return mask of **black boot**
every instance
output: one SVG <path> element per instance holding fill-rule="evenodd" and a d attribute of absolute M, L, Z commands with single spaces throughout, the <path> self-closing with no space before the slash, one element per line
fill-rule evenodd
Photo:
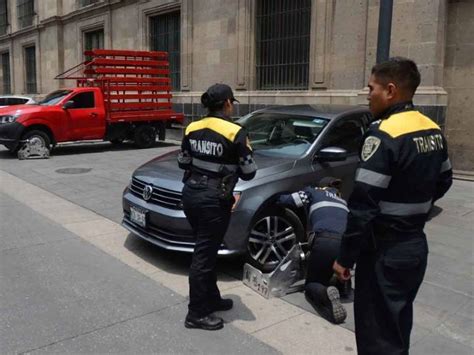
<path fill-rule="evenodd" d="M 201 317 L 194 317 L 188 313 L 185 320 L 185 328 L 194 328 L 208 330 L 215 330 L 222 329 L 224 325 L 222 318 L 213 316 L 214 315 L 209 315 Z"/>
<path fill-rule="evenodd" d="M 221 298 L 220 300 L 215 303 L 214 302 L 211 306 L 213 312 L 218 311 L 227 311 L 233 308 L 233 300 L 231 299 L 227 299 Z"/>
<path fill-rule="evenodd" d="M 347 316 L 346 311 L 340 302 L 339 292 L 336 287 L 332 286 L 326 287 L 317 283 L 310 283 L 306 285 L 305 294 L 308 300 L 317 312 L 325 319 L 335 324 L 343 323 Z"/>

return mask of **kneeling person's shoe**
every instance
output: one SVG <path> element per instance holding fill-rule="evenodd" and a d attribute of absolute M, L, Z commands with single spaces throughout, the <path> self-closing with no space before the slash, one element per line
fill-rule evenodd
<path fill-rule="evenodd" d="M 219 301 L 212 305 L 213 312 L 214 311 L 227 311 L 233 308 L 233 300 L 231 299 L 225 299 L 223 298 L 219 300 Z"/>
<path fill-rule="evenodd" d="M 307 293 L 307 296 L 310 302 L 319 314 L 325 319 L 335 324 L 343 323 L 347 316 L 346 309 L 341 305 L 340 299 L 339 292 L 337 288 L 333 286 L 326 287 L 328 288 L 322 287 L 318 288 L 317 292 Z"/>
<path fill-rule="evenodd" d="M 342 323 L 346 319 L 347 315 L 345 308 L 341 305 L 339 292 L 337 288 L 333 286 L 329 286 L 326 291 L 329 303 L 324 306 L 330 309 L 329 315 L 330 321 L 336 324 Z"/>
<path fill-rule="evenodd" d="M 224 325 L 223 319 L 219 317 L 216 317 L 212 315 L 209 315 L 201 317 L 194 317 L 187 314 L 185 321 L 185 328 L 194 328 L 208 330 L 215 330 L 222 329 Z"/>

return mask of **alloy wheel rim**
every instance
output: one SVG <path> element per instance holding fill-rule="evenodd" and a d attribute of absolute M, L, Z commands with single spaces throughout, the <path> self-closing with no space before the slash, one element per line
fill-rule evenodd
<path fill-rule="evenodd" d="M 28 139 L 30 145 L 35 146 L 39 148 L 43 148 L 46 146 L 45 141 L 41 138 L 43 137 L 37 136 L 32 136 L 32 137 Z"/>
<path fill-rule="evenodd" d="M 259 220 L 252 229 L 249 236 L 248 249 L 251 257 L 263 266 L 276 266 L 289 252 L 296 242 L 296 235 L 293 226 L 285 219 L 279 216 L 266 216 Z"/>

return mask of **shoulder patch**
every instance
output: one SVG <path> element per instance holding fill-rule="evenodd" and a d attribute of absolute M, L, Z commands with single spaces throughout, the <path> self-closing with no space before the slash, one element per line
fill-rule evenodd
<path fill-rule="evenodd" d="M 361 155 L 361 160 L 366 161 L 372 157 L 379 147 L 381 143 L 381 141 L 378 137 L 372 136 L 370 136 L 365 139 L 364 144 L 362 148 Z"/>

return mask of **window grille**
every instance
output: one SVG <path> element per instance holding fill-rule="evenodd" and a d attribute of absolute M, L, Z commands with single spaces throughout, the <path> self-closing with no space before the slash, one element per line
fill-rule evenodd
<path fill-rule="evenodd" d="M 178 91 L 180 90 L 180 26 L 181 28 L 180 12 L 177 11 L 156 16 L 150 18 L 150 48 L 154 51 L 167 51 L 169 55 L 170 75 L 173 90 Z"/>
<path fill-rule="evenodd" d="M 3 87 L 3 94 L 11 94 L 11 88 L 10 67 L 10 57 L 9 52 L 7 52 L 1 54 L 2 75 Z"/>
<path fill-rule="evenodd" d="M 7 9 L 7 0 L 0 0 L 0 35 L 2 35 L 6 34 L 7 30 L 8 23 L 8 19 L 7 14 L 8 14 Z"/>
<path fill-rule="evenodd" d="M 17 0 L 17 11 L 18 17 L 19 27 L 22 28 L 33 25 L 33 18 L 35 14 L 34 7 L 34 0 Z"/>
<path fill-rule="evenodd" d="M 311 4 L 311 0 L 257 0 L 256 21 L 256 62 L 257 90 L 295 90 L 308 89 L 310 36 Z"/>
<path fill-rule="evenodd" d="M 104 30 L 102 29 L 92 31 L 84 33 L 84 50 L 101 49 L 105 48 L 104 47 Z"/>
<path fill-rule="evenodd" d="M 37 93 L 36 69 L 36 50 L 35 46 L 25 48 L 25 62 L 26 84 L 26 93 Z"/>
<path fill-rule="evenodd" d="M 99 2 L 99 0 L 80 0 L 79 3 L 80 7 L 84 7 L 95 3 Z"/>

